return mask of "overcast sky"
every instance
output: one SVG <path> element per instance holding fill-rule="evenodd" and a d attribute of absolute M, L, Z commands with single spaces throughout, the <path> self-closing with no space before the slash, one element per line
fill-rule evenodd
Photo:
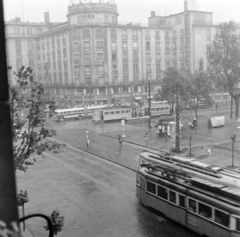
<path fill-rule="evenodd" d="M 69 4 L 69 0 L 4 0 L 5 14 L 5 20 L 9 20 L 14 18 L 18 16 L 22 18 L 24 17 L 24 21 L 35 22 L 43 22 L 43 16 L 44 12 L 49 11 L 50 13 L 50 20 L 54 22 L 63 22 L 67 20 L 66 16 L 67 12 L 67 7 Z M 119 21 L 147 22 L 147 17 L 149 17 L 151 11 L 155 11 L 160 15 L 164 16 L 166 12 L 167 15 L 172 14 L 178 13 L 183 11 L 184 0 L 114 0 L 118 7 Z M 198 0 L 198 10 L 214 12 L 213 19 L 214 22 L 219 22 L 233 20 L 240 22 L 240 0 Z M 99 1 L 94 0 L 95 3 Z"/>

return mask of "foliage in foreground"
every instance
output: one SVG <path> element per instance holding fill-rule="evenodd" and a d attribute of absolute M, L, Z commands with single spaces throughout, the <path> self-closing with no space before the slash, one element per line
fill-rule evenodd
<path fill-rule="evenodd" d="M 64 217 L 62 216 L 60 216 L 59 211 L 56 209 L 55 209 L 50 216 L 51 224 L 52 222 L 53 231 L 54 235 L 57 235 L 59 231 L 60 233 L 62 230 L 62 228 L 64 224 Z M 49 227 L 47 223 L 47 225 L 43 227 L 47 230 L 49 230 Z"/>
<path fill-rule="evenodd" d="M 45 97 L 43 85 L 35 81 L 34 82 L 33 69 L 22 67 L 18 73 L 14 72 L 16 81 L 16 85 L 10 85 L 10 98 L 11 118 L 13 138 L 13 151 L 15 170 L 20 169 L 18 170 L 26 171 L 27 167 L 34 163 L 29 159 L 31 155 L 40 155 L 44 158 L 43 152 L 48 151 L 56 152 L 63 145 L 47 139 L 57 135 L 55 131 L 45 128 L 47 116 L 52 117 L 55 109 L 55 101 Z M 27 87 L 31 90 L 30 97 L 27 102 L 25 95 Z M 23 110 L 25 113 L 28 109 L 27 117 L 23 118 Z M 27 103 L 29 107 L 27 110 Z"/>

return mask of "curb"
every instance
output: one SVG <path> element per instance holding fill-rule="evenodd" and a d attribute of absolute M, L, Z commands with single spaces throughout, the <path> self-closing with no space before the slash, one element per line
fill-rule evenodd
<path fill-rule="evenodd" d="M 217 144 L 213 146 L 215 147 L 213 148 L 216 148 L 227 151 L 232 152 L 232 148 L 231 147 L 227 147 L 222 145 Z M 240 149 L 235 149 L 234 147 L 234 150 L 233 148 L 234 152 L 240 153 Z"/>

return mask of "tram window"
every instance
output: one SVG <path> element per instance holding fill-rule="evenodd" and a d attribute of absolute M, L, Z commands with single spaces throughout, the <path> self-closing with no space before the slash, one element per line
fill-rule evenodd
<path fill-rule="evenodd" d="M 145 182 L 143 178 L 141 176 L 140 178 L 141 184 L 140 184 L 143 189 L 145 189 Z"/>
<path fill-rule="evenodd" d="M 130 113 L 132 111 L 130 110 L 126 110 L 126 113 Z"/>
<path fill-rule="evenodd" d="M 125 110 L 122 110 L 121 113 L 125 113 Z"/>
<path fill-rule="evenodd" d="M 120 114 L 120 111 L 116 111 L 116 114 Z"/>
<path fill-rule="evenodd" d="M 165 107 L 165 110 L 169 110 L 169 107 Z"/>
<path fill-rule="evenodd" d="M 215 222 L 216 222 L 224 226 L 229 227 L 230 218 L 229 214 L 223 212 L 215 209 Z"/>
<path fill-rule="evenodd" d="M 169 194 L 169 201 L 176 204 L 176 193 L 172 191 L 170 191 Z"/>
<path fill-rule="evenodd" d="M 179 206 L 184 207 L 185 207 L 185 197 L 181 195 L 179 195 Z"/>
<path fill-rule="evenodd" d="M 200 203 L 198 204 L 199 206 L 198 211 L 199 215 L 200 215 L 206 218 L 211 219 L 212 217 L 212 208 L 204 204 Z"/>
<path fill-rule="evenodd" d="M 151 111 L 155 111 L 155 108 L 151 108 Z"/>
<path fill-rule="evenodd" d="M 160 108 L 156 108 L 156 111 L 160 111 Z"/>
<path fill-rule="evenodd" d="M 162 187 L 158 186 L 158 196 L 164 199 L 168 200 L 168 194 L 167 189 L 166 189 Z"/>
<path fill-rule="evenodd" d="M 164 110 L 164 107 L 161 107 L 161 110 Z"/>
<path fill-rule="evenodd" d="M 147 182 L 147 191 L 151 193 L 156 194 L 156 185 L 155 184 L 148 181 Z"/>
<path fill-rule="evenodd" d="M 236 230 L 240 231 L 240 218 L 236 218 Z"/>
<path fill-rule="evenodd" d="M 110 111 L 110 114 L 115 114 L 115 111 Z"/>
<path fill-rule="evenodd" d="M 109 115 L 109 112 L 105 112 L 104 115 Z"/>
<path fill-rule="evenodd" d="M 189 203 L 188 207 L 189 205 L 188 209 L 191 211 L 196 213 L 196 201 L 195 201 L 191 199 L 189 199 Z"/>

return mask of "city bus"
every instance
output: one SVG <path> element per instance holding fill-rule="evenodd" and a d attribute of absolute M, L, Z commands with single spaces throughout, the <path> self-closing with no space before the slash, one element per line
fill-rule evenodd
<path fill-rule="evenodd" d="M 235 188 L 217 184 L 206 179 L 197 178 L 190 174 L 183 171 L 157 164 L 144 164 L 139 167 L 136 173 L 136 195 L 138 199 L 144 206 L 152 208 L 162 213 L 168 218 L 188 228 L 202 236 L 215 237 L 240 237 L 240 190 Z"/>
<path fill-rule="evenodd" d="M 54 113 L 55 114 L 54 117 L 55 120 L 63 122 L 64 121 L 68 119 L 77 119 L 81 120 L 83 117 L 87 116 L 91 116 L 94 110 L 107 107 L 107 105 L 99 105 L 97 106 L 79 107 L 63 109 L 56 109 Z"/>
<path fill-rule="evenodd" d="M 138 158 L 139 162 L 139 165 L 146 164 L 157 164 L 170 167 L 168 168 L 173 168 L 177 170 L 182 170 L 196 176 L 196 177 L 205 179 L 206 177 L 210 181 L 218 184 L 225 185 L 236 188 L 240 189 L 240 172 L 238 171 L 232 170 L 225 168 L 219 166 L 213 165 L 199 161 L 193 158 L 189 158 L 185 157 L 175 156 L 169 153 L 163 152 L 158 153 L 147 151 L 149 150 L 145 150 L 139 154 Z"/>
<path fill-rule="evenodd" d="M 92 115 L 92 121 L 95 122 L 100 122 L 113 121 L 120 120 L 124 117 L 127 121 L 128 118 L 132 118 L 132 110 L 130 106 L 123 106 L 121 107 L 109 107 L 95 110 Z"/>

